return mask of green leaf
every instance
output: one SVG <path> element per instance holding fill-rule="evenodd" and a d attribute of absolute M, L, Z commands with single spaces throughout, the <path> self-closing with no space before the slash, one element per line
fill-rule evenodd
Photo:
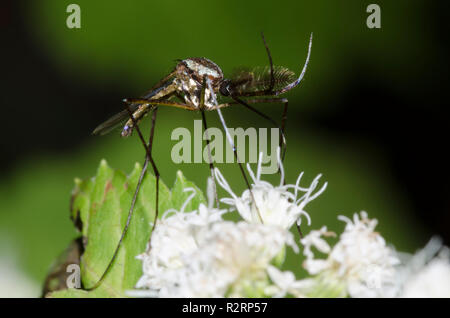
<path fill-rule="evenodd" d="M 105 160 L 102 160 L 94 178 L 83 180 L 75 179 L 75 187 L 73 192 L 70 216 L 81 233 L 84 249 L 80 262 L 81 270 L 81 279 L 84 286 L 89 288 L 97 282 L 106 268 L 114 252 L 126 223 L 130 206 L 142 169 L 140 165 L 136 164 L 134 169 L 128 177 L 122 172 L 109 167 Z M 124 297 L 126 290 L 132 289 L 142 274 L 142 262 L 135 257 L 144 252 L 151 234 L 151 225 L 154 221 L 156 203 L 155 199 L 156 180 L 155 176 L 147 172 L 143 180 L 129 227 L 116 258 L 107 275 L 100 286 L 92 291 L 70 289 L 48 293 L 46 297 Z M 187 212 L 197 209 L 200 203 L 207 203 L 201 191 L 191 182 L 186 179 L 182 173 L 178 170 L 175 183 L 171 191 L 160 179 L 159 184 L 159 219 L 167 209 L 180 210 L 188 197 L 195 191 L 195 196 L 185 208 Z M 188 188 L 193 190 L 183 191 Z"/>

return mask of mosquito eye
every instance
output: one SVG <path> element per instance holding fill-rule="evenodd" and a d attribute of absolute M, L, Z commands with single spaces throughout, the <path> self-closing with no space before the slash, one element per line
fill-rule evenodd
<path fill-rule="evenodd" d="M 230 94 L 229 88 L 230 84 L 231 83 L 227 80 L 224 80 L 221 84 L 219 89 L 220 93 L 224 96 L 229 96 Z"/>

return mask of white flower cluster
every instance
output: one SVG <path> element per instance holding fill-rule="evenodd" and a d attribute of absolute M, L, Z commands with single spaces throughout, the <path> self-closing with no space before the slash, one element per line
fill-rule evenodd
<path fill-rule="evenodd" d="M 298 297 L 450 297 L 450 252 L 434 240 L 414 256 L 405 256 L 387 245 L 383 237 L 375 231 L 377 220 L 368 218 L 367 213 L 354 214 L 353 219 L 342 216 L 337 217 L 347 225 L 332 248 L 324 238 L 337 236 L 324 226 L 319 230 L 313 230 L 300 240 L 304 259 L 303 266 L 311 276 L 298 281 L 292 271 L 280 271 L 287 245 L 298 253 L 298 248 L 290 231 L 294 223 L 300 224 L 303 215 L 310 225 L 310 216 L 304 209 L 307 203 L 318 197 L 326 189 L 326 183 L 317 191 L 320 175 L 307 187 L 299 186 L 303 173 L 299 176 L 295 185 L 285 185 L 283 168 L 278 149 L 278 158 L 281 176 L 280 184 L 276 187 L 261 179 L 261 155 L 256 174 L 246 165 L 252 180 L 251 193 L 247 188 L 240 197 L 235 194 L 219 170 L 214 170 L 218 184 L 228 192 L 231 197 L 219 200 L 228 205 L 229 209 L 213 209 L 212 181 L 208 183 L 208 207 L 202 204 L 194 211 L 185 211 L 188 204 L 196 194 L 194 189 L 184 189 L 192 192 L 179 211 L 173 210 L 166 211 L 157 225 L 146 251 L 137 257 L 143 262 L 143 275 L 139 280 L 135 290 L 129 292 L 129 296 L 160 297 L 283 297 L 288 295 Z M 244 220 L 239 222 L 224 221 L 222 215 L 230 211 L 237 211 Z M 314 250 L 326 255 L 318 259 Z"/>
<path fill-rule="evenodd" d="M 202 203 L 197 211 L 189 212 L 183 211 L 185 206 L 179 211 L 167 211 L 156 228 L 147 251 L 139 256 L 143 263 L 143 275 L 135 287 L 145 289 L 138 294 L 144 296 L 173 297 L 189 297 L 260 296 L 265 295 L 265 289 L 268 285 L 268 275 L 266 271 L 272 260 L 283 252 L 286 244 L 297 250 L 291 233 L 281 228 L 245 222 L 238 222 L 224 221 L 221 216 L 226 210 L 209 209 Z"/>
<path fill-rule="evenodd" d="M 419 271 L 409 278 L 405 283 L 400 297 L 413 298 L 422 298 L 426 297 L 435 298 L 450 298 L 450 265 L 448 252 L 439 255 L 431 261 Z"/>
<path fill-rule="evenodd" d="M 321 296 L 325 290 L 326 295 L 360 297 L 450 297 L 450 251 L 436 238 L 432 239 L 426 247 L 414 255 L 396 252 L 392 247 L 386 245 L 385 241 L 381 235 L 374 231 L 377 224 L 377 219 L 369 219 L 366 212 L 361 212 L 360 215 L 354 214 L 353 221 L 341 215 L 338 218 L 347 224 L 337 243 L 331 248 L 324 237 L 336 236 L 333 232 L 328 232 L 325 226 L 318 230 L 313 230 L 301 240 L 306 259 L 303 264 L 304 268 L 315 277 L 315 282 L 309 288 L 308 296 Z M 328 256 L 325 258 L 315 258 L 313 248 Z"/>
<path fill-rule="evenodd" d="M 313 231 L 300 241 L 304 246 L 303 252 L 306 257 L 304 267 L 309 273 L 314 275 L 319 274 L 340 282 L 343 288 L 343 292 L 353 297 L 376 297 L 385 296 L 386 291 L 395 286 L 395 266 L 400 262 L 394 250 L 387 246 L 382 236 L 374 231 L 378 220 L 368 218 L 367 213 L 361 212 L 360 216 L 354 214 L 353 221 L 343 216 L 339 216 L 340 220 L 346 222 L 346 227 L 335 246 L 331 248 L 321 236 L 330 236 L 325 227 L 318 231 Z M 313 246 L 323 253 L 328 254 L 327 259 L 316 259 L 311 249 Z"/>
<path fill-rule="evenodd" d="M 287 294 L 302 296 L 301 290 L 308 286 L 308 282 L 296 281 L 293 273 L 280 271 L 273 265 L 284 260 L 286 246 L 290 246 L 297 253 L 298 248 L 289 229 L 296 221 L 300 224 L 300 216 L 305 215 L 310 223 L 309 215 L 303 210 L 306 204 L 317 197 L 325 190 L 326 184 L 318 191 L 313 193 L 318 183 L 319 175 L 307 189 L 300 186 L 301 174 L 295 185 L 284 185 L 284 173 L 278 149 L 278 159 L 281 172 L 281 182 L 277 188 L 261 179 L 261 156 L 258 164 L 257 175 L 247 166 L 254 183 L 251 187 L 255 200 L 251 198 L 250 190 L 246 190 L 240 198 L 236 196 L 218 169 L 215 172 L 219 184 L 229 192 L 233 198 L 226 198 L 221 201 L 231 206 L 229 210 L 218 210 L 201 204 L 197 210 L 190 212 L 184 210 L 195 194 L 194 189 L 184 189 L 193 192 L 186 201 L 179 211 L 172 210 L 166 211 L 158 223 L 145 253 L 138 256 L 143 263 L 143 275 L 135 286 L 140 290 L 130 291 L 132 296 L 182 297 L 246 297 L 269 296 L 281 297 Z M 240 222 L 223 221 L 222 214 L 236 209 L 245 220 Z M 305 193 L 297 199 L 299 191 Z M 258 218 L 259 212 L 263 220 Z"/>
<path fill-rule="evenodd" d="M 410 298 L 422 298 L 426 297 L 437 298 L 450 298 L 450 251 L 448 247 L 444 247 L 440 239 L 436 238 L 432 238 L 428 244 L 420 251 L 413 255 L 402 255 L 404 260 L 397 271 L 397 275 L 398 292 L 396 296 Z"/>

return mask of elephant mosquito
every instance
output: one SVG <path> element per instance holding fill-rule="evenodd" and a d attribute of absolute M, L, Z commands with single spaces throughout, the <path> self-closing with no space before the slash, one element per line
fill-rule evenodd
<path fill-rule="evenodd" d="M 93 135 L 104 135 L 125 122 L 121 134 L 122 138 L 130 136 L 135 128 L 146 151 L 146 157 L 130 207 L 127 220 L 119 241 L 107 267 L 96 284 L 86 290 L 92 290 L 98 287 L 106 276 L 116 257 L 129 225 L 142 181 L 150 162 L 156 179 L 156 197 L 155 216 L 153 224 L 152 234 L 157 222 L 159 201 L 159 183 L 160 175 L 152 155 L 152 147 L 157 113 L 159 106 L 175 107 L 191 111 L 199 111 L 202 116 L 202 120 L 205 131 L 207 130 L 205 111 L 216 110 L 244 179 L 252 197 L 250 184 L 237 154 L 236 148 L 228 131 L 221 109 L 227 107 L 239 104 L 252 111 L 269 121 L 281 131 L 280 137 L 281 159 L 285 156 L 286 144 L 284 131 L 287 115 L 288 99 L 276 97 L 290 90 L 299 84 L 304 76 L 310 57 L 312 42 L 312 32 L 309 41 L 307 57 L 299 77 L 287 68 L 273 65 L 271 54 L 263 34 L 261 33 L 262 38 L 267 54 L 270 67 L 249 69 L 244 68 L 237 71 L 228 79 L 223 77 L 223 73 L 219 66 L 207 58 L 189 58 L 179 61 L 173 70 L 140 98 L 127 98 L 123 100 L 127 108 L 101 124 L 93 131 Z M 281 127 L 271 118 L 250 105 L 261 103 L 280 103 L 284 105 L 281 122 Z M 138 125 L 139 121 L 150 112 L 152 113 L 150 135 L 147 143 Z M 219 104 L 216 98 L 216 94 L 232 99 L 227 102 Z M 211 173 L 215 190 L 214 168 L 213 163 L 209 160 Z M 206 141 L 210 160 L 209 137 Z M 218 206 L 217 190 L 215 192 L 215 201 Z"/>

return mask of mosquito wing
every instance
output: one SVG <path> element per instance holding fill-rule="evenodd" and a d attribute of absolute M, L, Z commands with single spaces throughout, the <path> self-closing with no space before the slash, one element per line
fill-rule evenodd
<path fill-rule="evenodd" d="M 129 114 L 127 108 L 119 113 L 113 116 L 94 129 L 93 134 L 96 135 L 104 135 L 114 130 L 118 126 L 125 123 L 129 118 Z M 162 79 L 142 96 L 143 99 L 150 99 L 148 100 L 164 97 L 164 91 L 168 86 L 172 84 L 175 71 L 173 71 Z M 130 104 L 129 106 L 132 113 L 134 113 L 138 109 L 141 104 Z"/>
<path fill-rule="evenodd" d="M 176 71 L 177 70 L 174 70 L 156 84 L 141 97 L 147 99 L 155 98 L 155 97 L 159 92 L 164 90 L 168 86 L 173 83 L 173 79 L 175 75 Z"/>
<path fill-rule="evenodd" d="M 95 128 L 92 134 L 95 135 L 104 135 L 112 131 L 117 127 L 126 122 L 129 118 L 129 113 L 127 109 L 124 110 L 116 114 Z M 131 104 L 133 105 L 129 105 L 131 112 L 133 112 L 137 110 L 137 108 L 141 105 L 137 104 Z"/>
<path fill-rule="evenodd" d="M 240 93 L 258 91 L 269 89 L 271 84 L 271 72 L 270 67 L 257 67 L 252 69 L 243 67 L 234 71 L 231 77 L 231 84 L 236 92 Z M 274 66 L 273 71 L 274 85 L 273 90 L 278 90 L 293 82 L 296 78 L 295 73 L 287 68 L 280 66 Z"/>

